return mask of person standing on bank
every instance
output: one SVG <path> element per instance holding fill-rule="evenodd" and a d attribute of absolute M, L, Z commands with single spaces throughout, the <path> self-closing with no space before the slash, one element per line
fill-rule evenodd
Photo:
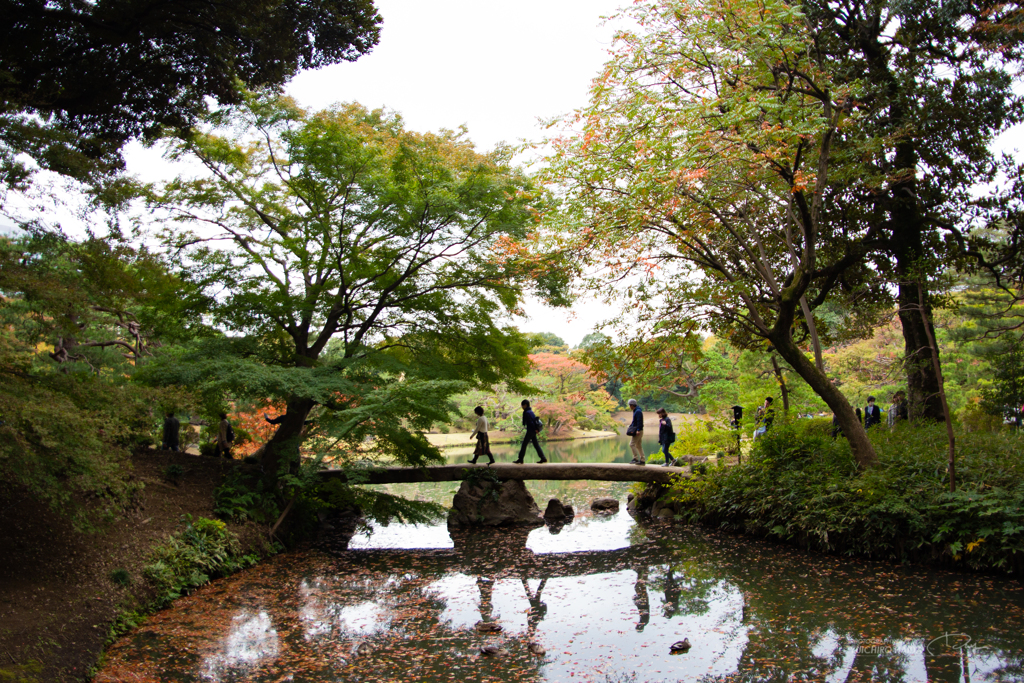
<path fill-rule="evenodd" d="M 769 396 L 765 400 L 764 404 L 757 409 L 755 416 L 755 430 L 753 436 L 755 440 L 766 433 L 771 428 L 774 418 L 774 408 L 772 408 L 773 398 Z"/>
<path fill-rule="evenodd" d="M 908 409 L 905 394 L 901 389 L 894 394 L 890 408 L 887 417 L 887 425 L 891 430 L 899 420 L 905 421 L 908 420 Z"/>
<path fill-rule="evenodd" d="M 875 425 L 881 423 L 881 412 L 879 407 L 875 403 L 875 396 L 869 396 L 867 400 L 867 405 L 864 411 L 864 423 L 865 429 L 869 429 Z"/>
<path fill-rule="evenodd" d="M 167 411 L 163 426 L 162 442 L 161 449 L 177 452 L 179 449 L 179 441 L 180 423 L 172 411 Z"/>
<path fill-rule="evenodd" d="M 670 446 L 676 439 L 672 424 L 667 412 L 664 408 L 660 408 L 656 411 L 659 417 L 659 444 L 661 445 L 663 453 L 665 457 L 665 466 L 671 466 L 673 461 L 669 453 Z"/>
<path fill-rule="evenodd" d="M 537 434 L 544 425 L 531 409 L 529 400 L 523 400 L 521 404 L 523 411 L 522 423 L 525 429 L 525 435 L 520 450 L 518 459 L 513 463 L 518 464 L 523 464 L 527 445 L 532 442 L 539 458 L 538 465 L 547 462 L 537 438 Z"/>
<path fill-rule="evenodd" d="M 489 464 L 493 464 L 495 461 L 489 447 L 488 424 L 486 417 L 484 417 L 484 410 L 480 405 L 473 410 L 478 417 L 475 428 L 470 437 L 471 440 L 476 439 L 476 445 L 473 458 L 468 462 L 475 464 L 481 455 L 487 455 L 490 461 Z"/>
<path fill-rule="evenodd" d="M 234 436 L 234 432 L 227 418 L 226 412 L 219 415 L 221 419 L 218 428 L 218 434 L 215 452 L 216 457 L 232 458 L 230 451 Z"/>
<path fill-rule="evenodd" d="M 629 399 L 628 403 L 633 413 L 632 422 L 626 431 L 626 435 L 631 437 L 630 444 L 630 448 L 632 455 L 631 464 L 638 465 L 646 465 L 646 460 L 642 448 L 642 438 L 644 423 L 642 411 L 635 399 Z"/>

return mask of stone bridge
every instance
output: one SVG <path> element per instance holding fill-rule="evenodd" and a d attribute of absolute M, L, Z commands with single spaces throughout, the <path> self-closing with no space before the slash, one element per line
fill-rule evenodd
<path fill-rule="evenodd" d="M 549 463 L 544 464 L 530 463 L 521 465 L 510 463 L 496 463 L 492 465 L 465 463 L 461 464 L 421 467 L 368 467 L 359 471 L 358 475 L 352 476 L 353 483 L 375 484 L 459 481 L 492 473 L 500 480 L 584 480 L 657 483 L 668 484 L 675 477 L 689 477 L 684 467 L 666 467 L 662 465 L 650 465 L 642 466 L 620 463 Z M 324 478 L 338 478 L 344 481 L 349 479 L 350 470 L 327 470 L 320 473 Z"/>

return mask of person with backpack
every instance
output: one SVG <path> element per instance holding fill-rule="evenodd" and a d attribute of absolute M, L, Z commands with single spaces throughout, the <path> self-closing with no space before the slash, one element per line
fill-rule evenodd
<path fill-rule="evenodd" d="M 532 410 L 530 406 L 530 401 L 524 399 L 521 403 L 523 410 L 522 423 L 526 431 L 524 437 L 520 450 L 518 459 L 513 462 L 516 464 L 524 464 L 524 459 L 527 445 L 532 442 L 539 457 L 538 464 L 542 464 L 547 462 L 536 436 L 543 427 L 543 423 Z"/>
<path fill-rule="evenodd" d="M 670 419 L 665 408 L 660 408 L 656 411 L 659 417 L 659 442 L 665 457 L 665 466 L 671 466 L 673 461 L 669 453 L 670 445 L 677 439 Z"/>
<path fill-rule="evenodd" d="M 230 452 L 231 446 L 235 438 L 234 430 L 227 418 L 227 413 L 221 413 L 217 441 L 215 449 L 215 456 L 219 457 L 230 458 L 232 457 Z"/>
<path fill-rule="evenodd" d="M 631 424 L 626 431 L 626 435 L 630 437 L 630 448 L 632 455 L 631 465 L 646 465 L 646 457 L 643 453 L 642 446 L 642 438 L 643 434 L 644 420 L 642 411 L 635 399 L 629 399 L 628 403 L 633 415 Z"/>

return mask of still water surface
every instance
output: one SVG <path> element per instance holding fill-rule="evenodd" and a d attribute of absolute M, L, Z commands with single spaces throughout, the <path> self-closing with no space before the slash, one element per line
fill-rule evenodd
<path fill-rule="evenodd" d="M 590 482 L 528 482 L 542 508 L 551 496 L 574 505 L 578 517 L 564 528 L 450 534 L 444 525 L 425 527 L 391 525 L 354 539 L 350 551 L 335 557 L 314 552 L 290 553 L 216 583 L 178 602 L 112 647 L 98 681 L 695 681 L 1024 681 L 1024 592 L 1017 581 L 910 568 L 802 553 L 780 546 L 697 529 L 665 525 L 637 525 L 624 511 L 605 518 L 589 514 L 589 499 L 612 494 L 624 503 L 628 485 Z M 549 445 L 548 458 L 558 461 L 629 461 L 624 438 Z M 428 484 L 381 487 L 397 493 L 448 502 L 456 485 Z M 686 637 L 692 645 L 688 653 L 672 655 L 669 645 Z M 479 654 L 481 645 L 499 645 L 508 654 L 492 657 Z M 503 627 L 499 634 L 480 633 L 478 622 L 493 622 Z M 526 649 L 529 643 L 539 643 L 547 652 L 539 657 Z M 515 458 L 506 448 L 500 460 Z M 467 456 L 450 453 L 452 463 Z"/>

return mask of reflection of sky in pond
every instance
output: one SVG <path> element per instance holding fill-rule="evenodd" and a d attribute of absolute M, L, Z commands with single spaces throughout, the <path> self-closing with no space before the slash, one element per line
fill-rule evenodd
<path fill-rule="evenodd" d="M 573 520 L 555 533 L 546 527 L 538 527 L 530 533 L 526 546 L 535 553 L 565 552 L 577 550 L 608 550 L 630 546 L 629 532 L 634 520 L 625 512 L 626 499 L 620 501 L 620 511 L 612 515 L 602 516 L 592 514 L 589 509 L 580 512 Z M 369 549 L 405 548 L 410 549 L 452 548 L 454 544 L 445 523 L 433 525 L 414 525 L 392 524 L 386 526 L 372 525 L 373 531 L 371 535 L 357 534 L 350 543 L 350 548 Z"/>
<path fill-rule="evenodd" d="M 258 664 L 262 660 L 276 657 L 280 651 L 277 631 L 273 627 L 270 615 L 264 610 L 254 615 L 244 611 L 233 618 L 231 628 L 223 643 L 223 649 L 203 662 L 203 680 L 222 681 L 227 673 L 234 681 L 234 673 L 230 670 L 250 668 Z"/>

